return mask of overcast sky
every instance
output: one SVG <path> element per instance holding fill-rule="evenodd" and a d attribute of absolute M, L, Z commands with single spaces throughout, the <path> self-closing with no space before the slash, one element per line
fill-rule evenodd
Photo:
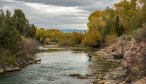
<path fill-rule="evenodd" d="M 30 22 L 31 23 L 32 23 L 39 27 L 48 28 L 68 29 L 83 29 L 83 30 L 87 29 L 87 25 L 88 19 L 89 14 L 96 10 L 101 10 L 107 7 L 107 6 L 111 6 L 118 0 L 0 0 L 0 8 L 3 9 L 7 9 L 11 10 L 18 9 L 18 8 L 23 10 L 26 15 L 26 16 Z"/>

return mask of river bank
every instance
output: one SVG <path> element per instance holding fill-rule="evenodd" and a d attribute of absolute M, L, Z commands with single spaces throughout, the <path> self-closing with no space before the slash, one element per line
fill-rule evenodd
<path fill-rule="evenodd" d="M 145 81 L 146 81 L 145 78 L 146 69 L 145 65 L 146 61 L 145 59 L 146 53 L 145 55 L 146 49 L 146 43 L 142 41 L 138 41 L 133 38 L 127 40 L 124 39 L 120 40 L 114 44 L 110 46 L 104 48 L 99 51 L 96 52 L 97 54 L 102 56 L 106 58 L 108 58 L 106 59 L 112 62 L 114 62 L 121 63 L 119 64 L 121 65 L 116 68 L 111 69 L 106 72 L 106 73 L 102 78 L 102 80 L 98 80 L 94 83 L 97 84 L 101 84 L 99 83 L 106 84 L 145 84 L 144 80 Z"/>
<path fill-rule="evenodd" d="M 61 46 L 58 44 L 51 44 L 49 45 L 43 45 L 38 48 L 40 52 L 41 51 L 51 51 L 55 50 L 53 51 L 62 50 L 66 50 L 79 51 L 85 51 L 94 50 L 89 47 L 81 45 L 75 46 Z M 94 51 L 96 51 L 95 49 Z"/>
<path fill-rule="evenodd" d="M 40 60 L 34 59 L 26 59 L 28 60 L 24 59 L 22 60 L 20 60 L 22 61 L 18 63 L 18 62 L 14 64 L 0 64 L 0 75 L 4 74 L 5 73 L 10 72 L 19 71 L 24 68 L 28 65 L 35 64 L 39 63 Z"/>
<path fill-rule="evenodd" d="M 120 78 L 119 79 L 119 80 L 123 80 L 123 77 L 126 77 L 124 76 L 128 74 L 125 74 L 126 72 L 123 67 L 118 67 L 121 62 L 123 57 L 120 57 L 122 56 L 118 54 L 116 57 L 116 55 L 114 56 L 109 56 L 109 53 L 105 53 L 110 49 L 101 49 L 100 51 L 93 53 L 93 56 L 92 61 L 89 61 L 87 58 L 89 57 L 87 57 L 86 56 L 86 60 L 83 61 L 85 61 L 88 60 L 90 64 L 91 65 L 87 65 L 85 66 L 89 66 L 91 71 L 89 71 L 91 72 L 86 74 L 76 73 L 78 72 L 68 74 L 69 77 L 71 77 L 81 80 L 92 80 L 93 82 L 90 84 L 95 83 L 93 84 L 98 84 L 102 83 L 101 84 L 106 82 L 106 84 L 114 84 L 115 82 L 114 83 L 114 78 Z M 82 48 L 72 47 L 71 48 L 67 47 L 68 48 L 59 47 L 55 45 L 47 45 L 39 47 L 40 53 L 54 53 L 52 52 L 57 53 L 55 54 L 59 56 L 62 54 L 58 54 L 56 54 L 62 52 L 67 51 L 71 51 L 77 54 L 80 50 L 80 52 L 84 51 L 84 48 L 82 51 Z M 18 63 L 14 65 L 4 65 L 0 68 L 1 74 L 3 73 L 16 71 L 20 70 L 26 66 L 32 64 L 36 63 L 39 61 L 34 59 L 33 60 L 27 59 L 28 60 L 24 60 L 22 61 L 21 59 L 21 63 L 18 64 Z M 112 80 L 110 79 L 110 82 L 109 79 L 110 78 L 113 78 Z M 81 59 L 78 61 L 82 61 Z M 87 56 L 87 53 L 85 55 Z M 44 62 L 43 60 L 42 63 Z M 46 66 L 45 64 L 44 67 Z M 63 52 L 62 55 L 63 53 L 66 56 Z M 51 55 L 50 57 L 52 57 Z M 94 79 L 95 81 L 93 81 Z M 86 53 L 86 50 L 85 51 Z"/>

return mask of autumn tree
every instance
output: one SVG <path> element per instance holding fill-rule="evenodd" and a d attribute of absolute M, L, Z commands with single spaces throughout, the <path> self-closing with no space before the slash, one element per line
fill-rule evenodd
<path fill-rule="evenodd" d="M 119 2 L 114 4 L 114 7 L 112 8 L 107 7 L 105 10 L 98 10 L 90 14 L 89 18 L 88 27 L 89 29 L 83 41 L 83 43 L 87 42 L 89 43 L 88 44 L 92 45 L 97 41 L 93 41 L 96 40 L 100 37 L 98 37 L 95 39 L 94 40 L 89 37 L 91 37 L 94 38 L 95 34 L 93 34 L 92 30 L 96 31 L 98 35 L 99 36 L 103 38 L 102 40 L 97 40 L 102 42 L 99 43 L 106 43 L 108 37 L 109 38 L 113 37 L 115 38 L 120 36 L 124 34 L 132 34 L 133 31 L 137 29 L 142 27 L 142 24 L 144 24 L 146 20 L 146 2 L 145 0 L 123 0 Z M 87 38 L 91 40 L 88 41 Z M 92 42 L 90 41 L 92 40 Z M 111 42 L 110 40 L 109 42 Z"/>

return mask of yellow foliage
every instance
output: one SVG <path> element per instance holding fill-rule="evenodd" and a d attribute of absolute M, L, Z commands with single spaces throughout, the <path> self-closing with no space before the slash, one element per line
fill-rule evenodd
<path fill-rule="evenodd" d="M 88 19 L 89 19 L 88 26 L 89 30 L 90 29 L 94 28 L 99 30 L 107 25 L 106 24 L 106 23 L 103 18 L 105 14 L 105 12 L 103 11 L 96 11 L 94 12 L 90 15 Z"/>
<path fill-rule="evenodd" d="M 36 32 L 36 37 L 39 41 L 43 42 L 45 39 L 50 39 L 52 41 L 56 41 L 54 42 L 58 41 L 64 37 L 64 36 L 63 32 L 60 31 L 56 29 L 47 29 L 39 28 L 41 29 L 37 29 Z"/>
<path fill-rule="evenodd" d="M 82 44 L 87 45 L 95 45 L 99 43 L 99 40 L 100 42 L 103 38 L 101 34 L 98 30 L 94 29 L 90 29 L 85 36 L 85 37 L 82 42 Z"/>
<path fill-rule="evenodd" d="M 59 43 L 61 44 L 59 45 L 68 46 L 66 45 L 73 46 L 79 44 L 81 44 L 82 40 L 83 40 L 84 34 L 78 32 L 74 32 L 72 33 L 64 33 L 64 37 L 62 38 L 61 39 Z"/>
<path fill-rule="evenodd" d="M 115 43 L 117 40 L 118 36 L 115 34 L 109 34 L 111 35 L 106 35 L 105 41 L 107 45 L 108 44 L 109 45 Z"/>

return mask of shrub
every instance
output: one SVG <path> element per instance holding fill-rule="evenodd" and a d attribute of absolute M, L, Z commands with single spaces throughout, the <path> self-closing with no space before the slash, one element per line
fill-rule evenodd
<path fill-rule="evenodd" d="M 85 36 L 82 42 L 83 45 L 91 46 L 92 45 L 99 45 L 100 41 L 104 40 L 103 39 L 103 36 L 102 35 L 98 30 L 94 29 L 90 29 L 85 35 Z"/>
<path fill-rule="evenodd" d="M 116 42 L 118 37 L 118 36 L 114 34 L 109 34 L 111 35 L 106 35 L 105 41 L 107 45 L 110 45 Z"/>
<path fill-rule="evenodd" d="M 133 36 L 131 35 L 124 34 L 117 39 L 119 40 L 130 41 L 131 40 Z"/>
<path fill-rule="evenodd" d="M 136 40 L 141 41 L 145 41 L 146 43 L 146 24 L 143 24 L 143 27 L 138 29 L 133 32 L 133 35 Z"/>
<path fill-rule="evenodd" d="M 28 38 L 22 37 L 22 42 L 21 40 L 19 47 L 20 45 L 19 49 L 20 47 L 20 56 L 22 56 L 28 58 L 33 58 L 32 54 L 34 54 L 36 52 L 37 46 L 38 45 L 36 40 Z"/>

